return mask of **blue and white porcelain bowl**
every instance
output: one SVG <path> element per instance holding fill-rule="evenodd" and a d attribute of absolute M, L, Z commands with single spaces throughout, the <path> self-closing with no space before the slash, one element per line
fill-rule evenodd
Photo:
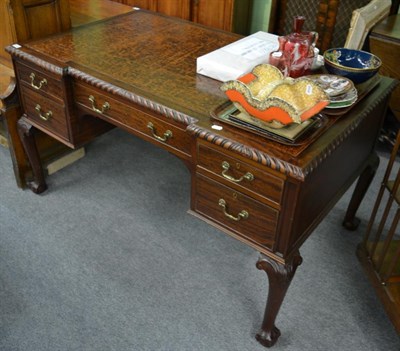
<path fill-rule="evenodd" d="M 382 62 L 376 55 L 365 51 L 345 48 L 333 48 L 325 51 L 324 54 L 324 64 L 327 71 L 332 74 L 342 76 L 350 79 L 356 84 L 364 82 L 373 77 L 378 72 Z"/>

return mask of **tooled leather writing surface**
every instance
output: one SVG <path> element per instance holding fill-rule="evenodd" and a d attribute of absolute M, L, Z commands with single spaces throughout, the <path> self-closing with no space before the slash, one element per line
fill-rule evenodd
<path fill-rule="evenodd" d="M 204 79 L 196 74 L 196 58 L 240 38 L 228 33 L 214 30 L 213 35 L 209 35 L 210 29 L 180 20 L 156 15 L 140 10 L 127 15 L 119 16 L 106 22 L 101 22 L 90 25 L 90 30 L 86 30 L 87 26 L 56 37 L 33 42 L 24 46 L 46 55 L 51 52 L 52 58 L 71 65 L 76 64 L 95 74 L 106 76 L 108 82 L 120 86 L 128 86 L 131 91 L 139 91 L 142 96 L 149 99 L 153 99 L 170 107 L 197 118 L 209 114 L 209 106 L 217 106 L 226 100 L 223 93 L 219 90 L 220 82 L 209 79 Z"/>

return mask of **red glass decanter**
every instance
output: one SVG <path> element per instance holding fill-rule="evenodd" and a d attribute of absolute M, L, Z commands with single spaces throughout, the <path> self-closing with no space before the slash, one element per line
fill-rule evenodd
<path fill-rule="evenodd" d="M 286 36 L 286 42 L 283 50 L 288 59 L 288 76 L 295 78 L 308 74 L 309 74 L 314 59 L 315 53 L 314 48 L 319 35 L 315 32 L 303 32 L 302 29 L 306 18 L 302 16 L 294 16 L 293 33 Z"/>

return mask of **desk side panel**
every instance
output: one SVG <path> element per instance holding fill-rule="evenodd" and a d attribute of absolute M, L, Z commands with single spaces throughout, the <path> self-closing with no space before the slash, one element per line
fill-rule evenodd
<path fill-rule="evenodd" d="M 347 135 L 338 147 L 330 153 L 328 148 L 326 159 L 312 172 L 308 175 L 300 190 L 299 199 L 299 205 L 296 210 L 290 239 L 286 246 L 281 248 L 282 252 L 287 252 L 295 250 L 300 246 L 348 189 L 362 172 L 367 168 L 376 157 L 374 149 L 385 114 L 389 95 L 383 91 L 374 93 L 377 100 L 369 100 L 374 102 L 354 112 L 354 116 L 350 115 L 343 116 L 344 120 L 337 123 L 349 123 L 350 119 L 364 116 L 348 136 Z"/>

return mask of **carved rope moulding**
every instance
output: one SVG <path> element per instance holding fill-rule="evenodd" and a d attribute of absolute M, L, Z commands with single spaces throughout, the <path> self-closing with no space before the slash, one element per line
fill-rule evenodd
<path fill-rule="evenodd" d="M 176 121 L 185 125 L 188 125 L 196 122 L 196 119 L 160 104 L 133 93 L 121 88 L 117 87 L 102 80 L 82 72 L 74 68 L 69 68 L 69 74 L 73 77 L 78 79 L 102 90 L 108 92 L 144 107 L 148 108 L 166 117 Z"/>

